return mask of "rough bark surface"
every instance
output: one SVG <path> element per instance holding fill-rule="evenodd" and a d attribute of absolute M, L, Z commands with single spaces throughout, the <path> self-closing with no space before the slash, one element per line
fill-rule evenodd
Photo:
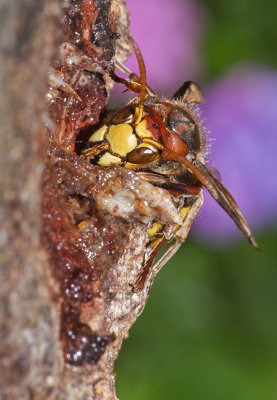
<path fill-rule="evenodd" d="M 0 7 L 1 63 L 1 186 L 0 243 L 1 247 L 0 370 L 0 399 L 115 399 L 113 366 L 123 340 L 146 303 L 151 282 L 147 283 L 143 291 L 135 294 L 132 285 L 135 281 L 145 253 L 147 223 L 158 217 L 166 222 L 174 222 L 177 212 L 160 189 L 153 189 L 150 184 L 139 179 L 133 172 L 118 168 L 105 169 L 93 166 L 78 156 L 72 143 L 76 139 L 84 140 L 89 128 L 99 122 L 106 103 L 110 82 L 108 76 L 114 54 L 123 62 L 130 51 L 130 38 L 124 1 L 114 0 L 59 1 L 55 0 L 3 0 Z M 49 115 L 45 103 L 48 68 L 53 67 L 50 74 L 51 86 L 48 94 Z M 45 121 L 48 128 L 46 135 L 44 125 Z"/>
<path fill-rule="evenodd" d="M 1 301 L 0 318 L 1 322 L 0 387 L 1 399 L 54 398 L 52 389 L 58 382 L 59 360 L 57 356 L 58 330 L 56 308 L 49 298 L 46 282 L 46 256 L 40 245 L 40 178 L 43 165 L 43 158 L 45 135 L 41 117 L 45 109 L 45 94 L 47 82 L 47 71 L 56 54 L 56 45 L 59 41 L 60 34 L 55 25 L 62 15 L 56 1 L 35 1 L 29 0 L 7 1 L 3 0 L 0 7 L 1 65 L 1 143 L 0 150 L 1 176 L 1 212 L 0 216 L 1 270 Z"/>

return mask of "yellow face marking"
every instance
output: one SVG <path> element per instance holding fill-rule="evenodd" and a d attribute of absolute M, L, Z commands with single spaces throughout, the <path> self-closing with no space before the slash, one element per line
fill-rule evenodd
<path fill-rule="evenodd" d="M 119 124 L 117 125 L 111 125 L 107 134 L 106 137 L 110 145 L 112 152 L 124 157 L 137 146 L 137 138 L 133 133 L 133 129 L 131 125 L 125 124 Z"/>
<path fill-rule="evenodd" d="M 143 106 L 140 106 L 139 109 L 138 117 L 137 118 L 134 122 L 135 122 L 135 125 L 139 124 L 143 116 Z"/>
<path fill-rule="evenodd" d="M 147 123 L 146 119 L 143 119 L 137 126 L 136 124 L 135 130 L 138 136 L 142 138 L 151 138 L 152 136 L 151 132 L 150 131 L 146 129 L 147 125 Z"/>
<path fill-rule="evenodd" d="M 103 166 L 110 166 L 116 164 L 121 164 L 121 159 L 108 152 L 107 152 L 103 154 L 97 162 L 98 165 Z"/>
<path fill-rule="evenodd" d="M 143 110 L 143 108 L 141 105 L 140 107 L 136 107 L 134 115 L 132 120 L 136 125 L 140 123 L 141 120 L 145 114 Z"/>
<path fill-rule="evenodd" d="M 107 130 L 107 126 L 105 125 L 104 125 L 101 127 L 95 132 L 91 135 L 88 141 L 91 142 L 103 141 L 104 140 L 104 136 Z"/>
<path fill-rule="evenodd" d="M 140 113 L 140 109 L 141 108 L 137 107 L 136 106 L 135 111 L 133 118 L 133 121 L 136 121 L 137 120 Z"/>

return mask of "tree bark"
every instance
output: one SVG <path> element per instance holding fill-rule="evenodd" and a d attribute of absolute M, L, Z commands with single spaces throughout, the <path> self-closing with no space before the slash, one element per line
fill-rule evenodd
<path fill-rule="evenodd" d="M 49 390 L 57 384 L 57 372 L 60 368 L 57 355 L 58 329 L 56 309 L 53 302 L 49 301 L 46 272 L 46 256 L 40 245 L 40 179 L 43 166 L 45 135 L 41 116 L 46 110 L 44 101 L 47 84 L 47 71 L 57 53 L 56 44 L 60 39 L 60 34 L 54 26 L 63 15 L 56 1 L 38 1 L 28 0 L 9 1 L 3 0 L 0 7 L 1 63 L 1 142 L 0 150 L 1 174 L 1 229 L 0 233 L 1 251 L 1 309 L 0 313 L 1 327 L 0 385 L 1 399 L 18 399 L 41 398 L 54 398 Z"/>
<path fill-rule="evenodd" d="M 84 139 L 92 127 L 100 122 L 111 84 L 109 77 L 114 54 L 122 62 L 130 52 L 130 37 L 124 0 L 69 0 L 62 2 L 55 0 L 3 0 L 0 7 L 1 63 L 1 194 L 0 234 L 1 256 L 1 331 L 0 377 L 1 399 L 115 399 L 113 366 L 123 341 L 128 335 L 129 329 L 143 309 L 152 283 L 150 278 L 142 291 L 136 293 L 132 287 L 145 256 L 148 224 L 156 218 L 168 223 L 176 221 L 176 209 L 170 203 L 170 196 L 137 177 L 135 173 L 119 167 L 103 168 L 91 165 L 79 156 L 72 143 Z M 45 102 L 49 66 L 51 86 L 48 92 L 49 114 Z"/>

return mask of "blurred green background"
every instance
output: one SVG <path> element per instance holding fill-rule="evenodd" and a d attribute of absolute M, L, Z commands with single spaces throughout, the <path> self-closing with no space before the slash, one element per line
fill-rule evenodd
<path fill-rule="evenodd" d="M 146 308 L 130 332 L 130 337 L 124 344 L 116 365 L 118 397 L 122 400 L 155 399 L 159 400 L 173 398 L 217 400 L 228 399 L 244 400 L 277 399 L 277 324 L 276 315 L 277 295 L 276 291 L 277 283 L 276 252 L 277 232 L 268 232 L 257 236 L 262 249 L 259 254 L 251 248 L 246 241 L 224 249 L 212 249 L 192 240 L 188 241 L 160 273 L 155 282 Z"/>
<path fill-rule="evenodd" d="M 273 400 L 277 398 L 277 229 L 271 228 L 254 234 L 262 250 L 258 252 L 251 248 L 245 239 L 241 237 L 241 241 L 216 248 L 194 239 L 192 235 L 170 262 L 160 272 L 153 286 L 147 306 L 130 332 L 130 338 L 125 341 L 116 364 L 117 382 L 117 394 L 120 400 L 157 399 L 224 400 Z M 204 38 L 203 49 L 206 80 L 210 81 L 221 75 L 240 60 L 246 60 L 277 68 L 277 39 L 277 3 L 253 0 L 224 2 L 220 0 L 202 0 L 209 14 L 209 21 Z"/>

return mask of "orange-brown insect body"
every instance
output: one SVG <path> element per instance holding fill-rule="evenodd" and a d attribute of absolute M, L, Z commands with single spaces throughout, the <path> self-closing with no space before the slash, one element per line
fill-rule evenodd
<path fill-rule="evenodd" d="M 185 239 L 191 224 L 202 203 L 202 195 L 201 186 L 205 186 L 213 197 L 230 216 L 255 248 L 259 248 L 245 220 L 232 196 L 205 164 L 206 147 L 205 142 L 205 134 L 201 124 L 198 119 L 198 111 L 196 103 L 202 103 L 204 98 L 200 88 L 195 82 L 186 82 L 175 94 L 172 99 L 161 100 L 146 83 L 146 72 L 141 53 L 133 40 L 134 48 L 139 62 L 140 72 L 140 78 L 116 61 L 116 66 L 129 75 L 130 80 L 126 80 L 112 73 L 112 77 L 115 81 L 123 84 L 130 90 L 140 94 L 124 107 L 110 116 L 102 126 L 90 136 L 82 155 L 93 163 L 103 166 L 119 165 L 136 170 L 142 178 L 158 186 L 163 187 L 170 191 L 179 208 L 182 215 L 183 225 L 175 227 L 164 226 L 157 221 L 157 226 L 153 225 L 149 230 L 150 241 L 153 250 L 139 275 L 135 287 L 139 289 L 143 287 L 155 257 L 162 246 L 169 240 L 176 237 L 176 242 L 155 266 L 153 271 L 157 272 L 161 267 L 173 254 Z"/>

